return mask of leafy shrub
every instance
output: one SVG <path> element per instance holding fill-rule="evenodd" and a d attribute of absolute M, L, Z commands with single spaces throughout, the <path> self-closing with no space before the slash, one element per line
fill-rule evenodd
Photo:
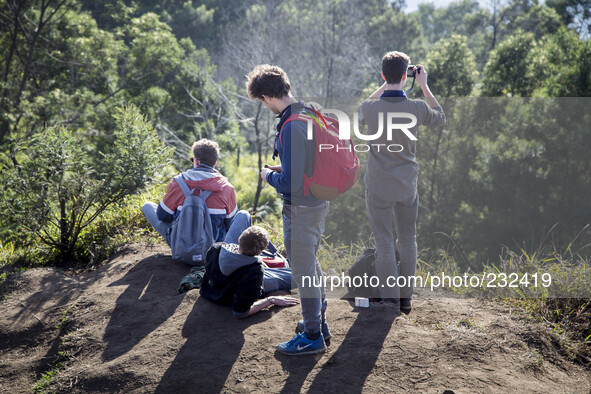
<path fill-rule="evenodd" d="M 79 260 L 91 264 L 98 264 L 127 245 L 139 242 L 151 244 L 165 244 L 164 240 L 146 220 L 141 210 L 143 203 L 147 201 L 153 201 L 159 199 L 153 195 L 163 195 L 165 190 L 162 185 L 151 186 L 147 191 L 137 195 L 126 196 L 123 200 L 107 209 L 100 217 L 82 231 L 75 249 L 75 254 Z"/>
<path fill-rule="evenodd" d="M 35 134 L 30 141 L 18 143 L 19 165 L 3 179 L 4 195 L 1 201 L 3 223 L 12 226 L 12 240 L 23 244 L 40 242 L 51 248 L 62 263 L 75 257 L 75 252 L 82 232 L 112 206 L 120 203 L 128 196 L 144 188 L 155 172 L 166 164 L 171 154 L 160 140 L 151 125 L 135 106 L 120 108 L 114 115 L 117 125 L 112 144 L 103 151 L 95 152 L 90 148 L 90 154 L 103 156 L 99 165 L 91 166 L 87 145 L 80 135 L 65 128 L 55 127 Z"/>

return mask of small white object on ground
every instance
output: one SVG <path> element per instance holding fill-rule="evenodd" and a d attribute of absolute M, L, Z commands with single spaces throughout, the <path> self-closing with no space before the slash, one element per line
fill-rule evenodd
<path fill-rule="evenodd" d="M 358 307 L 362 307 L 366 308 L 369 307 L 369 300 L 368 298 L 360 297 L 355 297 L 355 306 Z"/>

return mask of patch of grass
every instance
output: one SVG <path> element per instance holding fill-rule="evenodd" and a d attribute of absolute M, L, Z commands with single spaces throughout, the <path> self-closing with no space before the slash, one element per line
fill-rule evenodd
<path fill-rule="evenodd" d="M 279 251 L 282 255 L 287 256 L 283 242 L 283 234 L 282 219 L 274 215 L 269 215 L 264 218 L 266 219 L 253 220 L 253 225 L 256 225 L 262 227 L 267 230 L 270 236 L 270 240 L 273 244 Z"/>
<path fill-rule="evenodd" d="M 30 256 L 30 251 L 23 248 L 18 248 L 11 242 L 3 243 L 0 240 L 0 300 L 3 300 L 7 293 L 9 293 L 14 283 L 13 279 L 21 272 L 25 269 L 26 262 Z"/>
<path fill-rule="evenodd" d="M 165 185 L 155 185 L 143 193 L 126 197 L 118 204 L 112 206 L 82 231 L 76 244 L 72 260 L 65 265 L 91 268 L 103 262 L 126 245 L 137 242 L 152 244 L 165 244 L 160 236 L 146 221 L 141 211 L 142 204 L 147 201 L 159 202 L 165 192 Z M 43 266 L 52 266 L 56 264 L 58 251 L 48 247 L 38 240 L 30 239 L 19 242 L 17 234 L 13 234 L 13 242 L 0 242 L 0 273 L 5 273 L 9 276 L 11 272 L 15 272 L 19 268 L 25 268 Z"/>
<path fill-rule="evenodd" d="M 516 252 L 506 249 L 498 264 L 486 264 L 481 272 L 467 271 L 468 275 L 474 275 L 484 280 L 485 285 L 481 287 L 445 287 L 447 289 L 462 295 L 492 298 L 508 303 L 527 314 L 532 320 L 540 322 L 550 328 L 559 341 L 561 351 L 566 357 L 583 365 L 591 365 L 591 262 L 581 255 L 572 253 L 568 249 L 563 255 L 553 248 L 546 248 L 534 253 L 528 253 L 523 250 Z M 356 258 L 368 245 L 354 244 L 342 246 L 333 246 L 325 238 L 317 255 L 324 271 L 335 269 L 337 273 L 346 272 L 354 263 Z M 434 257 L 426 249 L 419 251 L 416 274 L 424 278 L 443 273 L 448 276 L 463 276 L 464 272 L 458 268 L 466 264 L 459 264 L 452 255 L 444 251 Z M 464 319 L 458 323 L 458 327 L 474 328 L 474 322 Z M 426 261 L 423 256 L 432 256 Z M 513 279 L 513 287 L 509 286 Z"/>
<path fill-rule="evenodd" d="M 587 365 L 591 364 L 591 345 L 588 341 L 591 331 L 591 265 L 589 261 L 579 255 L 569 255 L 565 256 L 553 251 L 546 255 L 539 253 L 533 253 L 529 254 L 522 250 L 520 254 L 509 251 L 498 268 L 490 265 L 485 272 L 514 272 L 521 276 L 528 274 L 532 277 L 540 278 L 544 275 L 552 281 L 547 288 L 539 280 L 537 286 L 531 282 L 529 286 L 509 287 L 499 287 L 486 290 L 486 294 L 515 300 L 518 305 L 535 319 L 546 323 L 561 339 L 561 344 L 564 349 L 574 360 Z"/>
<path fill-rule="evenodd" d="M 72 322 L 72 316 L 71 307 L 68 307 L 63 313 L 62 317 L 59 324 L 56 328 L 58 329 L 60 334 L 66 330 Z"/>
<path fill-rule="evenodd" d="M 58 377 L 60 372 L 66 368 L 68 363 L 73 359 L 71 352 L 70 335 L 66 335 L 60 339 L 60 344 L 51 369 L 41 374 L 41 376 L 33 386 L 31 389 L 34 393 L 42 393 L 51 392 L 50 388 Z"/>
<path fill-rule="evenodd" d="M 35 264 L 35 262 L 46 261 L 46 258 L 50 255 L 50 251 L 39 243 L 33 240 L 26 243 L 5 242 L 0 241 L 0 269 L 4 272 L 12 270 L 15 267 L 24 267 Z"/>
<path fill-rule="evenodd" d="M 553 248 L 541 249 L 530 254 L 523 250 L 516 252 L 506 249 L 498 264 L 485 264 L 482 272 L 468 274 L 479 276 L 484 282 L 483 287 L 451 287 L 452 291 L 472 296 L 494 298 L 511 304 L 526 312 L 531 318 L 550 327 L 555 334 L 559 336 L 561 349 L 566 356 L 575 361 L 585 365 L 591 365 L 591 263 L 588 259 L 567 250 L 563 255 Z M 424 276 L 427 271 L 435 274 L 443 272 L 450 276 L 459 275 L 458 265 L 451 256 L 444 252 L 437 258 L 427 262 L 419 261 L 418 273 Z"/>
<path fill-rule="evenodd" d="M 325 239 L 324 239 L 317 253 L 317 258 L 320 263 L 321 267 L 325 272 L 329 270 L 334 269 L 337 273 L 344 272 L 346 273 L 349 267 L 353 265 L 356 257 L 362 248 L 360 245 L 345 245 L 335 246 L 331 244 Z"/>
<path fill-rule="evenodd" d="M 0 268 L 1 268 L 5 265 L 11 261 L 13 261 L 17 255 L 17 249 L 15 246 L 13 242 L 7 242 L 5 243 L 0 240 Z"/>
<path fill-rule="evenodd" d="M 94 266 L 99 264 L 121 249 L 122 247 L 131 243 L 141 242 L 151 244 L 164 244 L 165 242 L 162 238 L 147 222 L 141 210 L 143 204 L 147 201 L 160 202 L 165 192 L 165 185 L 157 185 L 138 195 L 128 196 L 120 203 L 107 210 L 94 222 L 82 232 L 75 253 L 79 264 Z"/>
<path fill-rule="evenodd" d="M 43 373 L 39 379 L 31 389 L 35 393 L 45 393 L 47 388 L 51 385 L 59 373 L 62 368 L 56 367 L 51 370 Z"/>
<path fill-rule="evenodd" d="M 237 201 L 238 209 L 243 209 L 251 212 L 256 192 L 260 170 L 256 153 L 243 153 L 240 157 L 240 166 L 237 165 L 235 156 L 230 155 L 227 159 L 224 159 L 222 172 L 230 181 L 235 188 L 237 196 Z M 259 198 L 257 212 L 257 217 L 266 221 L 270 220 L 269 215 L 281 220 L 281 214 L 282 202 L 274 188 L 263 182 L 263 186 Z M 277 165 L 278 161 L 272 161 L 270 156 L 263 158 L 263 164 Z"/>
<path fill-rule="evenodd" d="M 476 324 L 474 320 L 473 319 L 463 318 L 456 324 L 459 327 L 471 328 L 475 328 L 476 326 Z"/>

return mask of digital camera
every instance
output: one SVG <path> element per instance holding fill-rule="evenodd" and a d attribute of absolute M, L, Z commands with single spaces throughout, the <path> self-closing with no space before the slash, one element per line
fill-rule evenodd
<path fill-rule="evenodd" d="M 420 69 L 415 65 L 409 65 L 407 69 L 407 78 L 415 78 L 416 76 L 416 74 L 420 73 Z"/>

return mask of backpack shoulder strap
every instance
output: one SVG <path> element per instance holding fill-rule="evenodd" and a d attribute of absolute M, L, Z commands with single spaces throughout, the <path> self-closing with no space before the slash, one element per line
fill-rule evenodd
<path fill-rule="evenodd" d="M 291 115 L 284 123 L 281 128 L 280 133 L 286 125 L 290 122 L 294 120 L 299 120 L 306 121 L 311 118 L 309 115 L 299 113 L 297 114 Z"/>
<path fill-rule="evenodd" d="M 199 197 L 201 197 L 204 201 L 205 202 L 209 196 L 214 192 L 210 190 L 205 190 L 201 189 Z"/>
<path fill-rule="evenodd" d="M 179 176 L 174 177 L 174 179 L 177 183 L 181 189 L 186 198 L 188 198 L 191 194 L 191 192 L 183 177 L 182 178 L 182 174 L 177 175 Z"/>
<path fill-rule="evenodd" d="M 318 109 L 317 109 L 312 106 L 306 106 L 302 112 L 291 115 L 284 123 L 281 128 L 279 138 L 279 140 L 282 147 L 281 133 L 283 129 L 290 121 L 295 120 L 309 121 L 310 119 L 314 120 L 322 129 L 322 124 L 324 124 L 324 128 L 328 130 L 328 124 L 324 116 L 320 113 Z M 313 128 L 315 125 L 313 122 Z"/>
<path fill-rule="evenodd" d="M 313 119 L 308 115 L 307 115 L 299 113 L 297 114 L 291 115 L 283 124 L 280 130 L 279 135 L 279 141 L 282 148 L 283 148 L 283 144 L 281 136 L 284 128 L 288 123 L 295 120 L 299 120 L 307 122 L 309 119 Z"/>
<path fill-rule="evenodd" d="M 181 189 L 186 198 L 192 195 L 193 190 L 190 190 L 187 184 L 182 176 L 182 173 L 174 178 L 177 183 Z M 204 190 L 199 187 L 195 188 L 200 190 L 200 192 L 199 196 L 203 198 L 204 201 L 214 192 L 209 190 Z"/>

